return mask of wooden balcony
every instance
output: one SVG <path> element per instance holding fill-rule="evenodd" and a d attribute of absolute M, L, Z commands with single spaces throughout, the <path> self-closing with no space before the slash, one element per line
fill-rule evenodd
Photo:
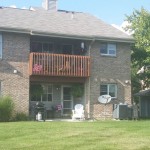
<path fill-rule="evenodd" d="M 34 52 L 36 53 L 30 53 L 29 64 L 29 74 L 32 75 L 39 75 L 44 76 L 42 75 L 49 76 L 62 76 L 79 77 L 89 77 L 90 75 L 90 57 L 88 56 L 67 55 L 61 54 L 56 54 L 42 53 L 38 53 Z"/>

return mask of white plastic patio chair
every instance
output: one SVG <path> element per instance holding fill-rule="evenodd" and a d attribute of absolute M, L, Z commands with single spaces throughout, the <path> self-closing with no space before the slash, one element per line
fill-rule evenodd
<path fill-rule="evenodd" d="M 72 110 L 73 115 L 72 113 L 72 118 L 73 120 L 77 119 L 84 120 L 85 119 L 84 112 L 84 108 L 83 110 L 84 106 L 81 104 L 77 104 L 76 103 L 75 108 L 76 109 Z"/>

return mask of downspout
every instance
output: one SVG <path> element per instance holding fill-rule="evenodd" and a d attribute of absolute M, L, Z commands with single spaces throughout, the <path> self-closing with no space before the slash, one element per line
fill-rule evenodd
<path fill-rule="evenodd" d="M 89 86 L 88 87 L 88 109 L 87 107 L 88 111 L 87 109 L 88 114 L 88 118 L 91 118 L 90 107 L 90 99 L 91 87 L 90 76 L 88 79 Z M 89 56 L 91 56 L 91 50 L 92 46 L 95 41 L 95 39 L 94 37 L 89 46 Z M 91 62 L 91 61 L 90 60 L 90 62 Z M 90 66 L 91 68 L 91 65 Z"/>

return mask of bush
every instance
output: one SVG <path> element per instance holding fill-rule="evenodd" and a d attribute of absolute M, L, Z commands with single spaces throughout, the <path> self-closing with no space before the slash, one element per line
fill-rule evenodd
<path fill-rule="evenodd" d="M 72 95 L 75 97 L 82 97 L 84 93 L 84 86 L 81 84 L 73 84 L 72 87 Z"/>
<path fill-rule="evenodd" d="M 14 120 L 17 121 L 28 121 L 29 119 L 29 118 L 25 113 L 21 112 L 22 113 L 17 113 Z"/>
<path fill-rule="evenodd" d="M 5 97 L 0 97 L 0 122 L 6 122 L 11 120 L 14 108 L 14 104 L 12 98 L 8 96 L 3 96 Z"/>

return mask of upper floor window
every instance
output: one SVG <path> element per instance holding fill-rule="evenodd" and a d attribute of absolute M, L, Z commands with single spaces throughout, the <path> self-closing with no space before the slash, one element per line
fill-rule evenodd
<path fill-rule="evenodd" d="M 0 58 L 2 58 L 2 34 L 0 34 Z"/>
<path fill-rule="evenodd" d="M 116 98 L 117 96 L 117 85 L 115 84 L 103 84 L 101 85 L 100 86 L 100 95 L 109 95 L 113 98 Z"/>
<path fill-rule="evenodd" d="M 31 52 L 45 52 L 52 53 L 53 51 L 53 44 L 52 43 L 44 42 L 31 42 Z"/>
<path fill-rule="evenodd" d="M 116 44 L 114 43 L 101 43 L 100 47 L 100 51 L 101 55 L 107 55 L 112 56 L 116 56 Z"/>
<path fill-rule="evenodd" d="M 64 54 L 68 54 L 72 55 L 73 46 L 68 44 L 64 44 L 62 48 L 62 53 Z"/>

